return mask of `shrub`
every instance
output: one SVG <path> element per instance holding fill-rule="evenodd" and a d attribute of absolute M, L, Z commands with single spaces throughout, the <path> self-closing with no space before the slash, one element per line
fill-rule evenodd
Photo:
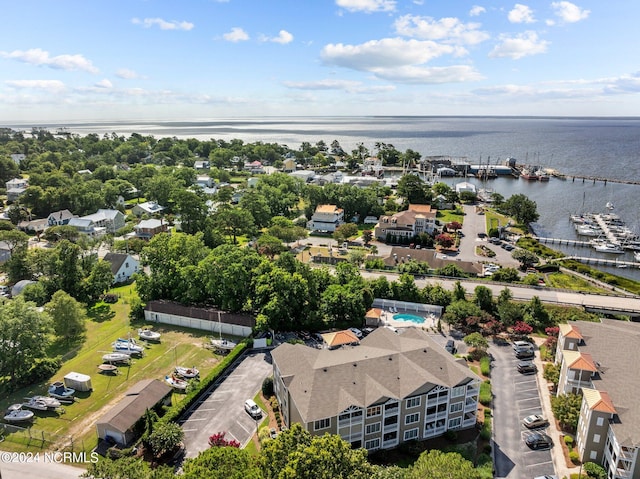
<path fill-rule="evenodd" d="M 564 436 L 564 441 L 568 448 L 571 450 L 573 446 L 574 441 L 572 437 L 567 435 Z"/>
<path fill-rule="evenodd" d="M 267 398 L 271 397 L 274 393 L 273 379 L 270 375 L 269 377 L 265 378 L 262 383 L 262 394 Z"/>
<path fill-rule="evenodd" d="M 584 464 L 583 468 L 590 478 L 599 479 L 606 479 L 607 475 L 606 470 L 600 465 L 592 462 L 588 462 Z"/>
<path fill-rule="evenodd" d="M 569 453 L 569 458 L 573 464 L 579 464 L 579 455 L 577 451 L 573 450 L 572 449 Z"/>
<path fill-rule="evenodd" d="M 492 428 L 492 420 L 491 416 L 485 416 L 482 428 L 480 433 L 480 437 L 484 440 L 490 440 L 491 436 Z"/>
<path fill-rule="evenodd" d="M 480 370 L 483 376 L 488 377 L 490 376 L 490 368 L 491 370 L 490 363 L 490 358 L 487 356 L 485 356 L 480 359 Z"/>
<path fill-rule="evenodd" d="M 485 380 L 480 386 L 479 401 L 482 405 L 486 406 L 490 405 L 492 400 L 492 396 L 491 385 L 489 380 Z"/>
<path fill-rule="evenodd" d="M 102 300 L 106 303 L 110 303 L 112 304 L 117 302 L 118 300 L 119 299 L 117 294 L 109 293 L 108 294 L 104 294 L 102 297 Z"/>
<path fill-rule="evenodd" d="M 457 439 L 457 434 L 455 431 L 451 430 L 447 430 L 444 434 L 444 438 L 451 442 L 455 442 Z"/>

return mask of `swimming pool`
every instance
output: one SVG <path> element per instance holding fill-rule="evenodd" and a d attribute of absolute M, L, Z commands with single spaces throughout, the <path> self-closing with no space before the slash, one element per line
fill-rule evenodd
<path fill-rule="evenodd" d="M 424 323 L 425 319 L 424 317 L 418 316 L 415 315 L 402 313 L 403 314 L 395 314 L 393 317 L 394 320 L 401 321 L 405 321 L 412 322 L 417 324 L 421 324 Z"/>

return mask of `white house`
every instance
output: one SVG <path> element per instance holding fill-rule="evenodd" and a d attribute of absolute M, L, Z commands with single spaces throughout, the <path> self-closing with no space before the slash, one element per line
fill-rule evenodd
<path fill-rule="evenodd" d="M 110 209 L 100 209 L 95 213 L 81 218 L 93 220 L 95 227 L 102 227 L 106 228 L 106 232 L 112 234 L 125 226 L 125 217 L 123 213 L 118 210 Z"/>
<path fill-rule="evenodd" d="M 338 226 L 344 223 L 344 210 L 334 205 L 318 205 L 311 219 L 307 224 L 307 229 L 314 231 L 325 231 L 332 232 L 336 230 Z"/>
<path fill-rule="evenodd" d="M 47 218 L 47 222 L 48 226 L 59 226 L 68 224 L 69 222 L 74 216 L 70 211 L 65 209 L 60 211 L 54 212 L 49 214 Z"/>
<path fill-rule="evenodd" d="M 148 201 L 143 203 L 137 204 L 132 208 L 132 213 L 137 216 L 141 216 L 145 214 L 151 215 L 161 213 L 165 208 L 161 206 L 156 202 L 152 201 Z"/>
<path fill-rule="evenodd" d="M 131 279 L 132 275 L 138 271 L 140 266 L 139 261 L 130 255 L 129 254 L 115 253 L 110 252 L 105 255 L 104 260 L 110 263 L 112 273 L 114 277 L 113 283 L 115 284 L 125 282 Z"/>
<path fill-rule="evenodd" d="M 28 187 L 28 181 L 23 178 L 15 178 L 8 181 L 5 184 L 7 192 L 7 200 L 11 202 L 16 201 L 25 191 Z"/>
<path fill-rule="evenodd" d="M 195 184 L 200 187 L 203 188 L 207 187 L 210 188 L 215 184 L 215 181 L 208 175 L 197 175 L 196 178 Z"/>

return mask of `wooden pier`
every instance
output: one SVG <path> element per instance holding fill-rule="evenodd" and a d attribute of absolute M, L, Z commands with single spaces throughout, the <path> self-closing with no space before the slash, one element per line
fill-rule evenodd
<path fill-rule="evenodd" d="M 592 247 L 592 244 L 588 241 L 572 240 L 568 239 L 554 238 L 539 237 L 535 237 L 538 241 L 542 243 L 546 243 L 562 245 L 567 245 L 585 247 Z"/>
<path fill-rule="evenodd" d="M 568 257 L 562 259 L 569 259 L 579 261 L 586 264 L 592 264 L 610 266 L 621 268 L 640 268 L 640 263 L 631 261 L 624 261 L 608 259 L 604 259 L 595 257 L 568 256 Z"/>
<path fill-rule="evenodd" d="M 634 185 L 640 185 L 640 181 L 636 180 L 619 179 L 615 178 L 597 177 L 593 176 L 575 175 L 569 174 L 564 176 L 567 179 L 571 178 L 572 182 L 575 182 L 575 179 L 582 180 L 582 183 L 588 182 L 592 182 L 594 184 L 597 182 L 603 182 L 605 186 L 608 182 L 612 183 L 616 183 Z"/>

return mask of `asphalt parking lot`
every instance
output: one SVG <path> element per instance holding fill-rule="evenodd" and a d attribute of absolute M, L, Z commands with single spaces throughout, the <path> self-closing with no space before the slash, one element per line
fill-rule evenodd
<path fill-rule="evenodd" d="M 493 413 L 494 418 L 493 427 L 494 432 L 495 478 L 523 479 L 555 473 L 550 450 L 531 450 L 525 443 L 523 439 L 532 432 L 522 425 L 522 419 L 531 414 L 543 414 L 536 374 L 524 375 L 517 372 L 516 367 L 519 360 L 515 358 L 511 343 L 500 344 L 492 343 L 489 350 L 494 358 L 491 380 L 494 398 Z M 546 428 L 539 428 L 538 431 L 544 432 Z M 560 447 L 557 443 L 554 447 Z"/>
<path fill-rule="evenodd" d="M 203 398 L 192 410 L 190 415 L 180 423 L 185 433 L 184 443 L 186 448 L 185 457 L 196 457 L 199 452 L 208 448 L 208 437 L 219 432 L 225 432 L 225 438 L 229 440 L 235 439 L 243 446 L 248 442 L 256 431 L 257 423 L 244 411 L 244 401 L 253 398 L 260 389 L 264 379 L 272 374 L 272 365 L 269 353 L 260 352 L 247 355 L 232 371 L 218 381 L 217 386 L 210 395 Z"/>

